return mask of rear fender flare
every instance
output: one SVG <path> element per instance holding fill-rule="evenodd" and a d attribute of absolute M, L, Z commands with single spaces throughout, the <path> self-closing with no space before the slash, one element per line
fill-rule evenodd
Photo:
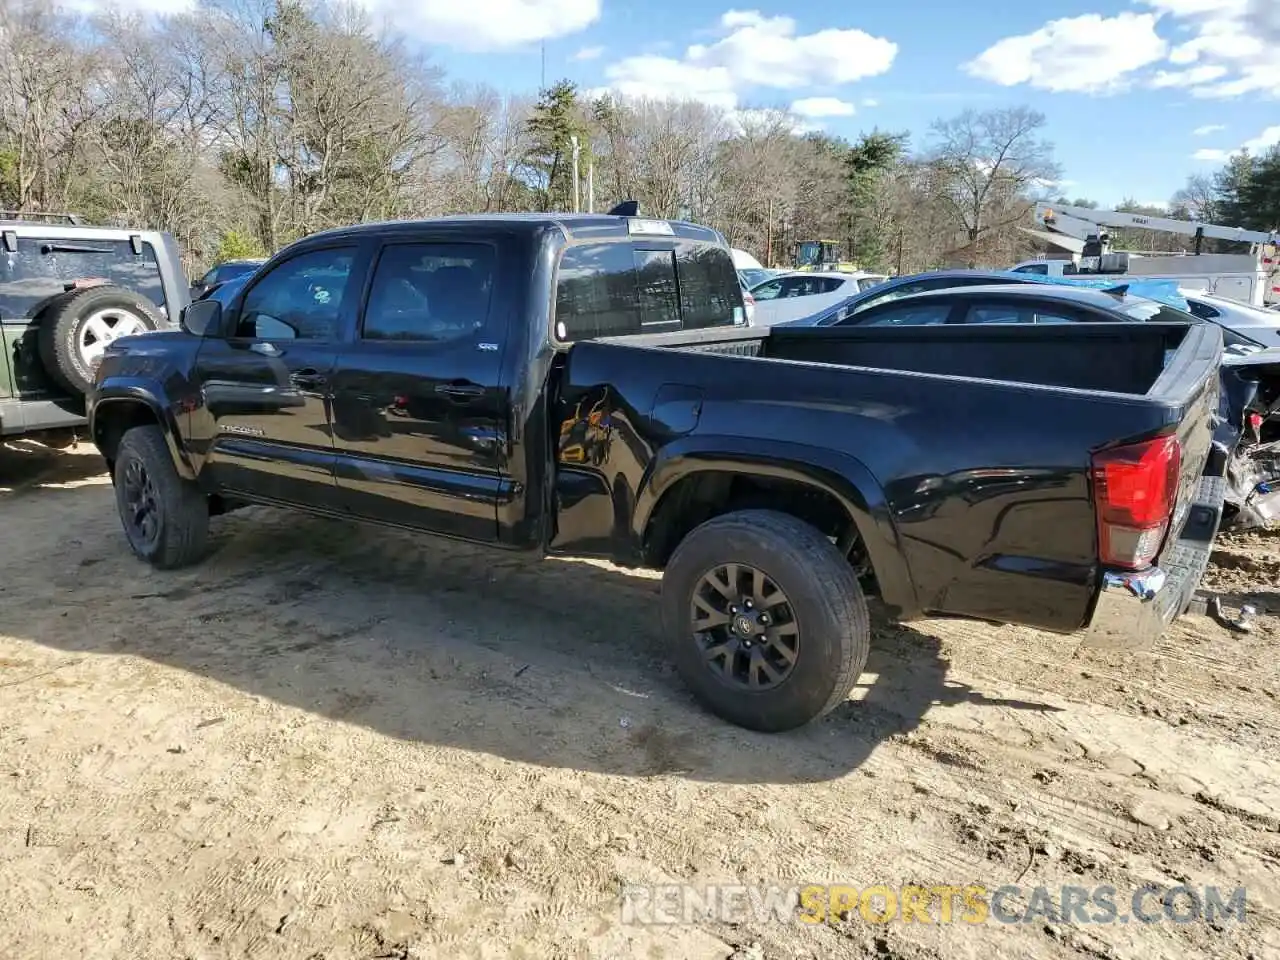
<path fill-rule="evenodd" d="M 697 472 L 713 471 L 772 477 L 807 484 L 834 497 L 854 523 L 865 546 L 878 581 L 883 602 L 902 620 L 917 614 L 919 610 L 912 581 L 898 533 L 892 521 L 887 500 L 877 480 L 861 462 L 837 451 L 784 441 L 769 441 L 727 436 L 690 436 L 673 441 L 658 451 L 643 479 L 636 497 L 631 534 L 634 544 L 643 545 L 655 512 L 664 495 L 680 481 Z"/>
<path fill-rule="evenodd" d="M 195 480 L 196 472 L 179 439 L 181 435 L 177 420 L 177 412 L 160 385 L 147 380 L 135 378 L 109 378 L 95 391 L 89 420 L 90 434 L 101 451 L 102 432 L 110 420 L 127 412 L 126 407 L 145 407 L 161 429 L 177 472 L 182 479 Z"/>

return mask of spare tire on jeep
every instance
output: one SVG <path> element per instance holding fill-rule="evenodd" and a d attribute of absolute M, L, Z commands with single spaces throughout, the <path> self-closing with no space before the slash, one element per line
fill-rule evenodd
<path fill-rule="evenodd" d="M 110 284 L 99 284 L 72 290 L 56 299 L 42 312 L 38 335 L 40 356 L 47 372 L 71 392 L 82 395 L 91 388 L 97 364 L 109 342 L 122 337 L 159 329 L 164 321 L 151 301 L 125 288 Z"/>

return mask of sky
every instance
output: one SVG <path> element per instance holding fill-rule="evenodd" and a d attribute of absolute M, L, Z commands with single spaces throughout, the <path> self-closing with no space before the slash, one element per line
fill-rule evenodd
<path fill-rule="evenodd" d="M 532 92 L 545 80 L 570 79 L 586 90 L 611 89 L 623 94 L 697 99 L 735 110 L 787 106 L 808 126 L 850 138 L 871 130 L 912 131 L 914 148 L 925 147 L 930 122 L 962 112 L 1025 105 L 1043 113 L 1062 173 L 1057 191 L 1112 206 L 1126 199 L 1163 204 L 1194 173 L 1211 173 L 1241 146 L 1256 152 L 1280 141 L 1280 0 L 1055 0 L 1040 4 L 993 0 L 857 0 L 839 3 L 691 0 L 356 0 L 428 53 L 453 79 L 490 84 L 507 93 Z M 77 0 L 78 4 L 113 4 L 160 12 L 191 4 L 195 0 Z"/>

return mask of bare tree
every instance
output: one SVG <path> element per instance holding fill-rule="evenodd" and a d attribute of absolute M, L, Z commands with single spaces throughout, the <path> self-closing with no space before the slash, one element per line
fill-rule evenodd
<path fill-rule="evenodd" d="M 930 157 L 938 172 L 939 197 L 951 207 L 960 232 L 964 258 L 973 266 L 1008 239 L 1009 228 L 1025 220 L 1035 195 L 1045 193 L 1059 177 L 1059 169 L 1052 157 L 1052 145 L 1039 136 L 1046 117 L 1025 107 L 979 112 L 969 110 L 950 120 L 936 122 L 931 128 L 935 142 Z"/>
<path fill-rule="evenodd" d="M 1217 197 L 1212 178 L 1208 176 L 1198 174 L 1189 177 L 1186 184 L 1171 196 L 1171 207 L 1192 220 L 1203 221 L 1212 221 L 1216 216 Z"/>
<path fill-rule="evenodd" d="M 49 210 L 67 207 L 78 170 L 79 151 L 96 114 L 100 64 L 93 50 L 76 41 L 75 19 L 38 0 L 9 0 L 0 7 L 0 129 L 12 154 L 12 172 L 7 201 L 19 210 Z"/>

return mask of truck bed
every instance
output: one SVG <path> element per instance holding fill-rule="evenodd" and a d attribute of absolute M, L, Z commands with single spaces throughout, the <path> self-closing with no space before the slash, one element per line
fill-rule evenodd
<path fill-rule="evenodd" d="M 647 491 L 673 462 L 697 459 L 700 448 L 782 460 L 790 456 L 827 466 L 832 475 L 864 478 L 860 492 L 875 526 L 865 537 L 884 601 L 901 616 L 948 613 L 1069 632 L 1085 625 L 1097 594 L 1099 567 L 1090 455 L 1103 448 L 1171 432 L 1183 447 L 1178 509 L 1185 514 L 1197 491 L 1212 439 L 1211 413 L 1217 409 L 1221 332 L 1211 325 L 1134 323 L 1027 326 L 755 329 L 662 335 L 580 343 L 570 348 L 561 377 L 561 412 L 608 392 L 617 437 L 601 464 L 561 466 L 561 484 L 590 473 L 602 483 L 600 506 L 577 484 L 573 503 L 562 501 L 560 549 L 592 548 L 574 540 L 575 511 L 614 510 L 626 500 L 644 507 Z"/>

